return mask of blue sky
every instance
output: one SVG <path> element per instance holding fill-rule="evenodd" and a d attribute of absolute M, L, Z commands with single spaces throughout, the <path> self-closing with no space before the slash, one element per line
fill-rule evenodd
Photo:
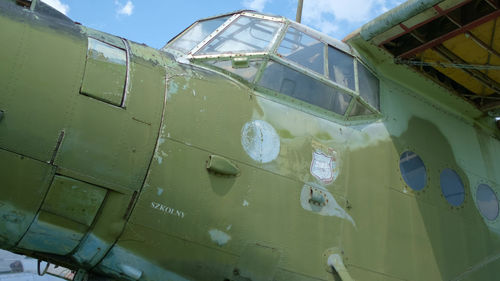
<path fill-rule="evenodd" d="M 143 0 L 42 0 L 58 9 L 74 20 L 84 25 L 158 48 L 162 47 L 167 41 L 198 19 L 242 9 L 252 9 L 271 14 L 281 15 L 291 19 L 295 19 L 297 4 L 297 0 L 212 0 L 208 1 L 196 0 L 165 0 L 161 1 Z M 321 31 L 337 39 L 341 39 L 368 21 L 403 2 L 403 0 L 304 0 L 302 23 Z"/>

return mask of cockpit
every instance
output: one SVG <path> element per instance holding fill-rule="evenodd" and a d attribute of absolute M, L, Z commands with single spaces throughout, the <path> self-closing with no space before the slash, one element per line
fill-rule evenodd
<path fill-rule="evenodd" d="M 177 57 L 187 58 L 193 63 L 222 72 L 248 85 L 256 91 L 312 112 L 318 112 L 345 120 L 353 120 L 379 116 L 379 80 L 348 45 L 297 23 L 281 17 L 269 16 L 247 11 L 233 13 L 197 21 L 167 44 L 162 50 L 173 54 Z"/>

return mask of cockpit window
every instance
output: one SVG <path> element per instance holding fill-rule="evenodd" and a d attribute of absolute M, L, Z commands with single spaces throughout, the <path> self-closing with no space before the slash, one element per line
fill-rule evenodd
<path fill-rule="evenodd" d="M 354 91 L 355 89 L 354 61 L 353 57 L 339 50 L 329 46 L 328 49 L 328 69 L 330 79 L 338 84 L 350 89 Z"/>
<path fill-rule="evenodd" d="M 349 117 L 360 116 L 370 115 L 375 114 L 365 106 L 360 103 L 359 101 L 355 101 L 354 105 L 349 114 Z"/>
<path fill-rule="evenodd" d="M 222 17 L 203 21 L 196 22 L 185 34 L 178 37 L 170 47 L 177 50 L 182 52 L 187 53 L 206 38 L 227 20 L 229 16 Z"/>
<path fill-rule="evenodd" d="M 265 52 L 269 50 L 273 39 L 276 35 L 281 23 L 277 22 L 244 16 L 240 16 L 237 20 L 230 24 L 230 26 L 221 33 L 198 52 L 197 55 L 205 55 L 227 53 L 233 54 L 237 53 L 260 52 Z"/>
<path fill-rule="evenodd" d="M 379 116 L 379 79 L 354 55 L 355 51 L 340 41 L 337 41 L 284 18 L 264 15 L 246 11 L 242 11 L 227 16 L 200 21 L 194 24 L 181 35 L 168 44 L 163 50 L 170 51 L 174 56 L 187 58 L 193 62 L 226 74 L 242 82 L 254 84 L 253 86 L 295 104 L 328 114 L 332 112 L 346 120 L 355 122 Z"/>
<path fill-rule="evenodd" d="M 239 58 L 240 60 L 239 62 L 237 57 L 231 60 L 213 60 L 205 62 L 211 64 L 223 70 L 234 74 L 250 82 L 253 82 L 260 67 L 263 61 L 256 59 L 258 60 L 250 60 L 250 61 L 245 58 Z"/>
<path fill-rule="evenodd" d="M 378 78 L 374 75 L 362 64 L 358 62 L 357 67 L 358 71 L 359 89 L 359 93 L 362 98 L 368 103 L 378 110 L 380 110 L 379 101 L 379 82 Z"/>
<path fill-rule="evenodd" d="M 292 27 L 290 27 L 287 32 L 278 49 L 278 55 L 299 64 L 316 72 L 322 74 L 324 73 L 324 52 L 325 44 L 314 38 L 309 36 L 302 32 Z"/>
<path fill-rule="evenodd" d="M 259 84 L 264 87 L 319 107 L 336 113 L 340 115 L 344 115 L 352 98 L 351 96 L 325 84 L 311 77 L 301 73 L 279 63 L 273 62 L 269 62 L 263 74 Z"/>

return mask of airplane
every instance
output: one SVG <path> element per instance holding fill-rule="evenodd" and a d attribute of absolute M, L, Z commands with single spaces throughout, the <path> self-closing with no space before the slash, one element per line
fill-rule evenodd
<path fill-rule="evenodd" d="M 244 10 L 198 20 L 159 50 L 78 24 L 39 0 L 1 0 L 0 5 L 0 248 L 73 270 L 72 280 L 201 280 L 222 281 L 275 280 L 409 281 L 426 280 L 498 280 L 500 269 L 500 227 L 498 195 L 500 188 L 500 128 L 498 0 L 410 0 L 369 22 L 340 41 L 284 17 Z"/>

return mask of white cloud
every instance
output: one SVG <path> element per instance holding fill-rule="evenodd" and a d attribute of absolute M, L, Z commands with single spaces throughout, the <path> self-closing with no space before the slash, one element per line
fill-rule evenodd
<path fill-rule="evenodd" d="M 245 7 L 252 10 L 261 11 L 261 13 L 264 9 L 266 5 L 270 0 L 244 0 L 242 4 Z"/>
<path fill-rule="evenodd" d="M 359 21 L 364 21 L 369 15 L 373 5 L 376 0 L 352 0 L 344 1 L 338 0 L 334 1 L 328 0 L 317 0 L 315 1 L 304 1 L 303 16 L 304 20 L 310 21 L 314 22 L 320 20 L 325 16 L 329 15 L 334 16 L 336 20 Z"/>
<path fill-rule="evenodd" d="M 60 12 L 66 15 L 69 11 L 69 5 L 65 4 L 64 4 L 59 0 L 43 0 L 41 1 L 51 6 Z"/>
<path fill-rule="evenodd" d="M 350 32 L 365 23 L 400 3 L 400 0 L 318 0 L 310 1 L 304 0 L 303 15 L 302 14 L 303 23 L 330 35 L 338 33 L 346 29 Z"/>
<path fill-rule="evenodd" d="M 129 16 L 132 15 L 134 7 L 133 3 L 129 0 L 125 5 L 123 5 L 117 1 L 115 1 L 115 3 L 118 7 L 117 14 L 120 15 L 125 15 Z"/>

